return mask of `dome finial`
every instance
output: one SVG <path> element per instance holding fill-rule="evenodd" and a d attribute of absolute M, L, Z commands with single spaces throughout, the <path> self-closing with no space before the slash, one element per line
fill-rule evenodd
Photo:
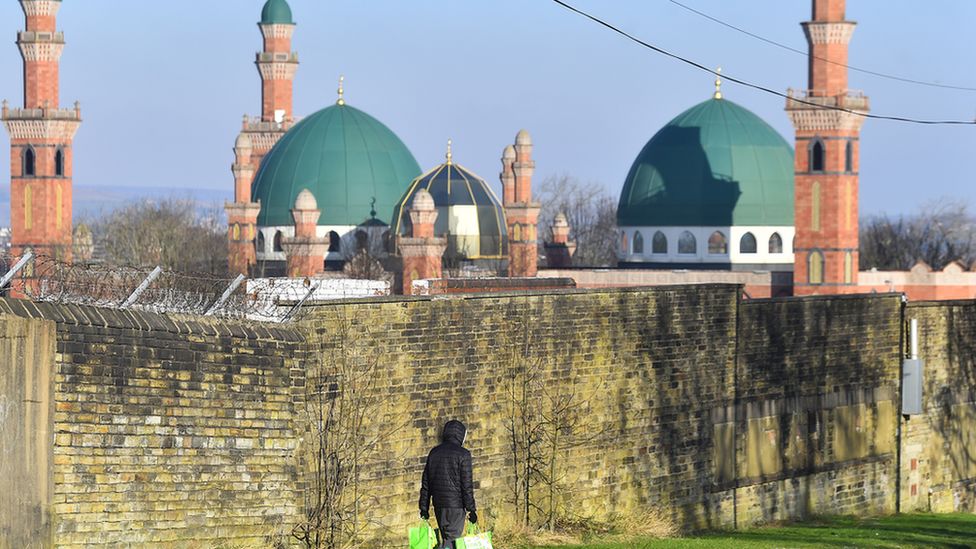
<path fill-rule="evenodd" d="M 715 72 L 716 77 L 715 84 L 715 88 L 714 99 L 722 99 L 723 97 L 721 90 L 722 83 L 721 76 L 722 68 L 718 67 Z"/>
<path fill-rule="evenodd" d="M 340 75 L 339 79 L 338 96 L 337 105 L 341 106 L 345 106 L 344 93 L 344 76 Z"/>
<path fill-rule="evenodd" d="M 453 159 L 452 146 L 453 142 L 452 139 L 448 139 L 446 156 L 447 164 L 452 164 Z"/>

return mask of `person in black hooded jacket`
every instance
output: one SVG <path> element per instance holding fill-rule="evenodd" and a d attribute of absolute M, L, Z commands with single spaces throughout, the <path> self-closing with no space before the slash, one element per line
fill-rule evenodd
<path fill-rule="evenodd" d="M 463 537 L 465 512 L 472 523 L 477 523 L 477 516 L 473 485 L 472 458 L 470 452 L 463 447 L 466 431 L 464 424 L 456 420 L 451 420 L 444 426 L 441 444 L 432 449 L 428 455 L 422 478 L 419 506 L 421 519 L 428 520 L 430 503 L 432 499 L 439 529 L 441 533 L 441 548 L 453 548 L 455 539 Z"/>

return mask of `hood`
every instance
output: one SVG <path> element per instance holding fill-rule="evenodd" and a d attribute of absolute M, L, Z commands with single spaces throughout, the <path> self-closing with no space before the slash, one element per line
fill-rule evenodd
<path fill-rule="evenodd" d="M 456 420 L 452 420 L 447 422 L 443 429 L 442 440 L 444 442 L 451 442 L 459 445 L 463 445 L 466 433 L 466 428 L 464 424 Z"/>

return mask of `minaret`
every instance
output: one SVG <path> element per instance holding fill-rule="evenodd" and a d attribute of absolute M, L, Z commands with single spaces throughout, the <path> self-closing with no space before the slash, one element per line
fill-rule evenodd
<path fill-rule="evenodd" d="M 545 247 L 547 267 L 551 269 L 562 269 L 572 267 L 572 257 L 576 250 L 576 243 L 569 240 L 571 228 L 564 213 L 560 212 L 555 216 L 551 229 L 552 233 L 550 242 L 545 243 Z"/>
<path fill-rule="evenodd" d="M 317 224 L 321 214 L 314 196 L 308 189 L 303 189 L 298 196 L 292 212 L 295 225 L 295 236 L 283 239 L 282 246 L 286 254 L 287 269 L 287 276 L 293 278 L 312 277 L 324 271 L 324 261 L 329 245 L 329 237 L 317 237 Z"/>
<path fill-rule="evenodd" d="M 50 256 L 67 261 L 72 259 L 72 142 L 81 120 L 79 103 L 69 109 L 59 109 L 59 61 L 65 43 L 63 33 L 57 31 L 56 16 L 63 3 L 59 0 L 20 0 L 26 19 L 26 31 L 18 33 L 17 42 L 24 62 L 24 109 L 11 109 L 4 100 L 0 116 L 11 137 L 11 195 L 12 253 L 18 255 L 28 248 L 38 255 Z"/>
<path fill-rule="evenodd" d="M 794 294 L 799 295 L 855 293 L 858 285 L 858 192 L 859 136 L 864 117 L 842 109 L 864 113 L 869 110 L 868 98 L 849 89 L 847 81 L 848 45 L 857 23 L 845 20 L 845 0 L 813 0 L 813 20 L 802 24 L 809 44 L 809 89 L 804 91 L 791 90 L 786 109 L 796 130 L 795 181 L 795 223 L 796 227 L 794 279 Z"/>
<path fill-rule="evenodd" d="M 509 265 L 508 272 L 510 277 L 533 277 L 537 275 L 538 254 L 537 227 L 540 205 L 532 200 L 531 184 L 535 166 L 532 156 L 533 144 L 527 131 L 523 129 L 517 134 L 514 150 L 515 154 L 513 159 L 510 151 L 507 147 L 502 157 L 503 167 L 502 177 L 503 191 L 503 205 L 508 226 L 509 252 Z"/>
<path fill-rule="evenodd" d="M 426 189 L 420 189 L 415 193 L 408 212 L 411 222 L 411 237 L 398 237 L 397 248 L 402 258 L 401 293 L 405 295 L 411 295 L 413 282 L 417 280 L 434 279 L 442 277 L 442 257 L 447 247 L 447 238 L 435 237 L 434 228 L 438 214 L 433 197 Z M 450 151 L 447 159 L 450 161 Z"/>
<path fill-rule="evenodd" d="M 253 119 L 245 115 L 241 132 L 234 147 L 235 161 L 232 166 L 235 182 L 235 200 L 224 205 L 228 218 L 228 268 L 233 273 L 248 275 L 256 261 L 257 218 L 260 212 L 260 203 L 252 202 L 251 185 L 263 158 L 291 126 L 294 122 L 293 103 L 293 81 L 298 65 L 298 55 L 290 49 L 295 26 L 291 10 L 286 0 L 268 0 L 263 8 L 261 20 L 258 25 L 263 37 L 263 51 L 257 53 L 255 62 L 262 80 L 262 98 L 261 117 Z"/>

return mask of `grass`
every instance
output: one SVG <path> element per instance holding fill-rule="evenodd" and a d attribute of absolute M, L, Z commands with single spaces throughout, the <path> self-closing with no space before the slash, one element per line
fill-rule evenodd
<path fill-rule="evenodd" d="M 717 532 L 703 533 L 692 537 L 669 539 L 632 539 L 624 541 L 597 542 L 586 545 L 535 546 L 525 549 L 605 549 L 712 548 L 746 549 L 761 548 L 777 549 L 796 548 L 932 548 L 953 549 L 976 548 L 976 515 L 962 514 L 913 514 L 875 518 L 857 518 L 845 517 L 823 518 L 808 522 L 733 532 Z"/>

